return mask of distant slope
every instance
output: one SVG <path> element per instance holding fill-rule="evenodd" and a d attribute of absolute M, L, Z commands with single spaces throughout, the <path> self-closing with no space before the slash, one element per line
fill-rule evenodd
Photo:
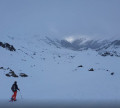
<path fill-rule="evenodd" d="M 77 39 L 72 42 L 68 42 L 67 40 L 63 40 L 59 41 L 59 43 L 61 46 L 62 47 L 73 50 L 78 51 L 80 51 L 90 49 L 97 51 L 98 53 L 99 54 L 103 56 L 109 56 L 107 55 L 111 56 L 115 56 L 120 57 L 120 40 L 115 40 L 111 41 L 107 40 L 89 40 L 85 41 L 85 39 L 81 38 L 82 39 Z"/>

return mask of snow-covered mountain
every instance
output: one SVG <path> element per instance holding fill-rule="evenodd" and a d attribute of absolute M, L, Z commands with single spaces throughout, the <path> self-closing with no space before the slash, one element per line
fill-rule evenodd
<path fill-rule="evenodd" d="M 56 39 L 52 39 L 48 37 L 43 38 L 45 39 L 40 39 L 42 40 L 46 43 L 50 45 L 53 45 L 57 47 L 58 48 L 65 48 L 70 49 L 76 51 L 81 51 L 91 49 L 97 51 L 99 55 L 100 54 L 102 56 L 113 56 L 120 57 L 120 42 L 119 38 L 118 40 L 102 40 L 90 39 L 82 38 L 76 39 L 73 41 L 72 42 L 65 39 L 60 40 Z"/>
<path fill-rule="evenodd" d="M 97 51 L 98 53 L 99 54 L 103 56 L 109 56 L 107 55 L 111 56 L 115 56 L 120 57 L 120 40 L 112 40 L 114 41 L 106 40 L 98 40 L 92 39 L 88 40 L 84 38 L 79 38 L 81 39 L 77 39 L 72 42 L 70 42 L 66 40 L 61 40 L 61 42 L 59 42 L 61 45 L 63 47 L 77 51 L 80 51 L 90 49 Z"/>
<path fill-rule="evenodd" d="M 0 83 L 1 87 L 0 98 L 1 101 L 5 101 L 9 105 L 13 105 L 8 102 L 12 94 L 11 87 L 14 81 L 18 81 L 18 85 L 21 91 L 21 95 L 18 91 L 17 99 L 19 100 L 15 104 L 17 105 L 22 103 L 33 102 L 47 102 L 56 103 L 65 102 L 70 104 L 77 104 L 77 105 L 86 103 L 88 104 L 92 102 L 93 104 L 98 103 L 98 104 L 105 103 L 115 103 L 115 105 L 119 104 L 120 100 L 120 88 L 119 84 L 120 80 L 120 75 L 119 68 L 120 58 L 114 54 L 119 54 L 120 41 L 118 40 L 112 42 L 104 41 L 97 41 L 89 40 L 83 42 L 83 40 L 77 40 L 72 43 L 64 40 L 61 41 L 56 39 L 52 39 L 48 37 L 34 36 L 27 38 L 28 37 L 22 38 L 17 38 L 9 36 L 10 37 L 1 37 L 0 46 Z M 105 51 L 116 51 L 116 53 L 112 53 L 116 56 L 108 56 L 104 57 L 98 54 L 102 54 Z M 82 50 L 86 48 L 88 50 Z M 22 98 L 21 96 L 22 93 Z"/>

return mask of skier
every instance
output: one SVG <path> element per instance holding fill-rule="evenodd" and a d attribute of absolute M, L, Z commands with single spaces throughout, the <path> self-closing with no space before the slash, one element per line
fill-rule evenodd
<path fill-rule="evenodd" d="M 18 89 L 20 92 L 20 89 L 18 88 L 17 81 L 15 81 L 11 88 L 11 90 L 12 90 L 14 94 L 12 96 L 11 101 L 16 101 L 17 91 Z"/>

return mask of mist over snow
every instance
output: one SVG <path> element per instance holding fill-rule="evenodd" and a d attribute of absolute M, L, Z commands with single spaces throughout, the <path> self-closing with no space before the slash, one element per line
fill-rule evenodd
<path fill-rule="evenodd" d="M 91 38 L 85 35 L 71 35 L 73 36 L 68 36 L 63 39 L 71 43 L 75 41 L 76 40 L 82 39 L 84 42 L 90 39 Z"/>

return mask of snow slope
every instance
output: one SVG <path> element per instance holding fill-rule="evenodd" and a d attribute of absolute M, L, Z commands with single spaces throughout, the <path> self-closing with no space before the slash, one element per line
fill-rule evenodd
<path fill-rule="evenodd" d="M 59 42 L 60 43 L 62 47 L 73 50 L 80 51 L 90 49 L 97 51 L 98 53 L 99 54 L 103 56 L 115 56 L 120 57 L 120 41 L 119 37 L 118 39 L 105 39 L 107 40 L 103 39 L 91 39 L 83 38 L 73 39 L 73 41 L 72 41 L 68 38 L 69 39 L 64 39 Z"/>
<path fill-rule="evenodd" d="M 63 102 L 90 102 L 98 103 L 101 102 L 109 102 L 118 103 L 120 100 L 120 88 L 119 84 L 120 80 L 120 75 L 119 68 L 120 58 L 113 56 L 114 57 L 109 56 L 105 57 L 100 56 L 96 51 L 90 49 L 83 51 L 75 51 L 66 49 L 61 47 L 57 47 L 49 44 L 45 42 L 46 38 L 33 36 L 34 37 L 21 39 L 4 37 L 0 40 L 3 42 L 7 42 L 11 44 L 16 48 L 16 52 L 12 52 L 4 48 L 0 47 L 0 67 L 3 67 L 7 70 L 0 69 L 0 83 L 1 87 L 0 91 L 0 100 L 7 102 L 10 98 L 12 94 L 11 87 L 14 81 L 17 81 L 19 87 L 21 91 L 17 94 L 18 103 L 24 102 L 23 103 L 32 101 L 37 102 L 45 101 L 50 102 L 50 101 Z M 4 76 L 8 71 L 7 69 L 8 67 L 14 71 L 18 76 L 20 72 L 21 73 L 25 73 L 29 76 L 24 78 L 19 76 L 18 78 Z M 95 71 L 88 71 L 91 67 Z M 83 65 L 83 67 L 78 67 L 79 65 Z M 115 73 L 111 76 L 112 71 Z M 21 96 L 22 93 L 22 98 Z"/>

